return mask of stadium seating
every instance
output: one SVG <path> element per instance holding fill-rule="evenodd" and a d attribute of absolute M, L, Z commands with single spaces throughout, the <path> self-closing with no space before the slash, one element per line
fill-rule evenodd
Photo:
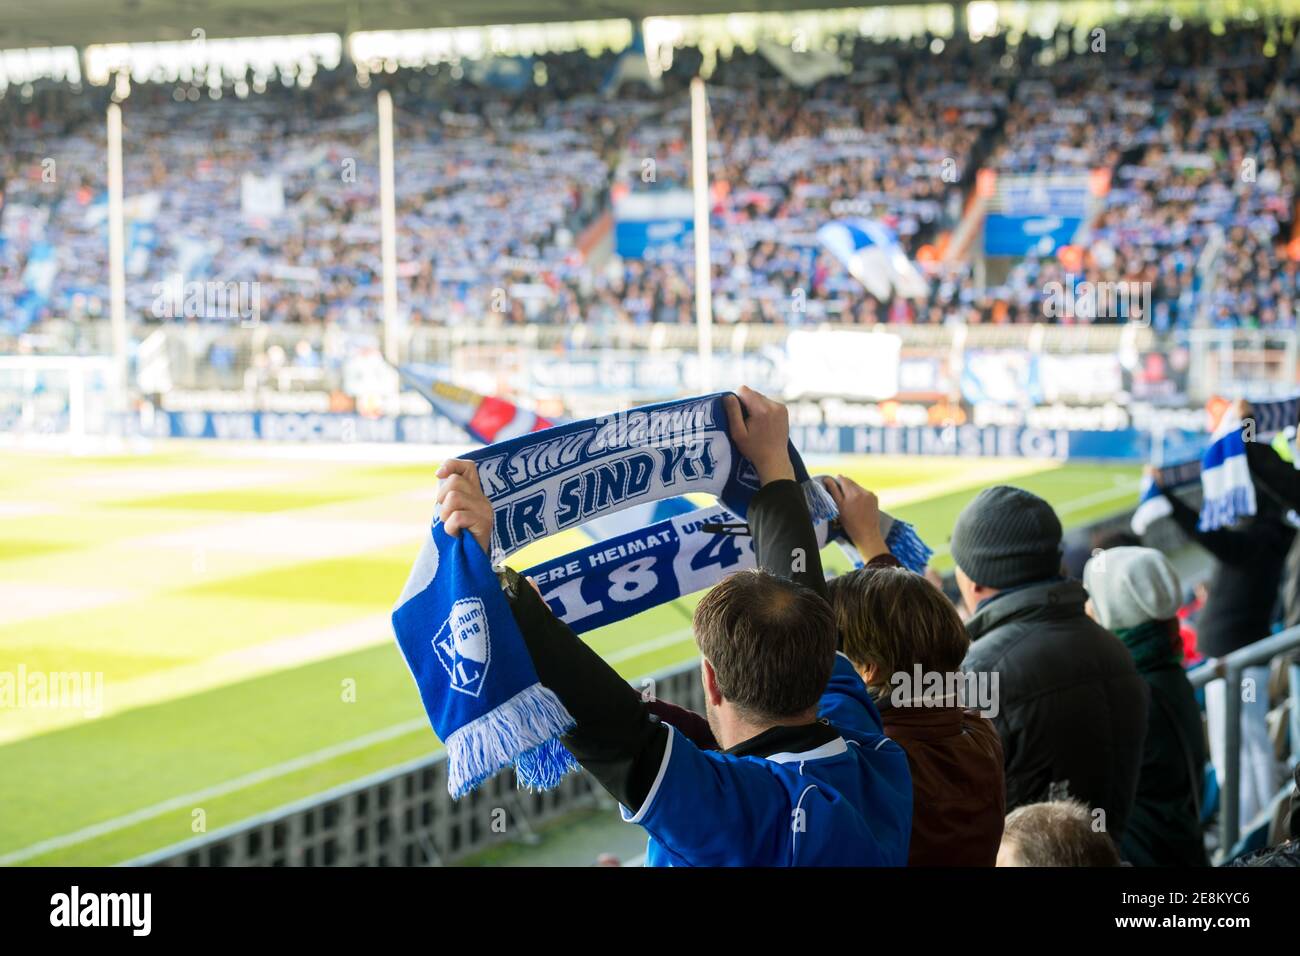
<path fill-rule="evenodd" d="M 715 313 L 722 322 L 1042 322 L 1041 288 L 1066 273 L 1061 257 L 1029 255 L 998 282 L 975 283 L 969 261 L 939 264 L 935 249 L 960 222 L 978 168 L 1002 174 L 1103 172 L 1111 188 L 1081 244 L 1080 268 L 1086 280 L 1151 282 L 1154 326 L 1295 327 L 1300 272 L 1285 252 L 1295 217 L 1297 74 L 1263 24 L 1239 23 L 1217 36 L 1210 27 L 1152 21 L 1118 24 L 1103 55 L 1069 38 L 881 41 L 844 40 L 850 72 L 800 89 L 758 53 L 720 58 L 710 82 L 714 194 L 713 284 Z M 689 137 L 684 88 L 700 57 L 681 50 L 659 94 L 632 83 L 610 98 L 598 94 L 612 55 L 558 54 L 537 58 L 552 81 L 515 92 L 475 84 L 446 65 L 376 75 L 363 88 L 349 66 L 316 73 L 309 87 L 289 82 L 215 100 L 167 83 L 137 83 L 127 103 L 128 309 L 146 322 L 160 321 L 157 283 L 172 274 L 260 284 L 262 320 L 364 327 L 379 316 L 377 147 L 372 105 L 377 86 L 391 88 L 396 101 L 400 298 L 411 323 L 549 322 L 602 324 L 692 321 L 694 275 L 689 244 L 595 270 L 584 263 L 578 238 L 609 206 L 611 189 L 637 191 L 685 186 Z M 25 327 L 42 318 L 94 319 L 107 314 L 103 89 L 48 85 L 0 100 L 0 175 L 5 197 L 0 263 L 0 311 Z M 875 217 L 894 227 L 904 251 L 927 264 L 929 295 L 878 301 L 808 238 L 824 223 L 843 214 Z M 251 216 L 240 213 L 247 174 L 280 182 L 284 211 Z M 32 292 L 51 259 L 58 265 L 40 298 Z M 648 182 L 641 163 L 656 163 Z"/>

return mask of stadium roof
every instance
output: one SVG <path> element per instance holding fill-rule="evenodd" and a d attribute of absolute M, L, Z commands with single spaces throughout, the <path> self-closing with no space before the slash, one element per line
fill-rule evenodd
<path fill-rule="evenodd" d="M 435 0 L 163 0 L 37 0 L 24 3 L 5 2 L 0 21 L 0 49 L 191 39 L 194 29 L 203 29 L 207 38 L 267 36 L 431 28 L 642 17 L 660 15 L 695 15 L 736 12 L 768 12 L 862 6 L 862 1 L 845 3 L 840 0 Z"/>

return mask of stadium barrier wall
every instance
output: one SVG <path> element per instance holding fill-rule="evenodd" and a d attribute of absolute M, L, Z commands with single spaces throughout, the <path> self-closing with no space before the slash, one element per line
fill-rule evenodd
<path fill-rule="evenodd" d="M 714 357 L 728 376 L 762 386 L 775 371 L 774 358 L 796 334 L 805 345 L 822 341 L 822 333 L 881 334 L 898 344 L 911 389 L 943 395 L 955 388 L 958 369 L 998 390 L 1024 371 L 1013 357 L 1034 356 L 1055 361 L 1044 401 L 1086 405 L 1113 397 L 1118 366 L 1104 363 L 1108 358 L 1144 380 L 1143 396 L 1164 401 L 1172 394 L 1194 405 L 1214 395 L 1247 392 L 1258 397 L 1293 395 L 1300 377 L 1300 339 L 1292 330 L 1196 328 L 1159 334 L 1147 327 L 1128 325 L 827 325 L 810 326 L 716 325 L 712 333 Z M 635 393 L 640 402 L 691 389 L 698 333 L 693 325 L 532 324 L 420 326 L 403 330 L 398 361 L 438 366 L 457 376 L 496 378 L 509 372 L 541 394 L 557 390 L 580 397 L 594 373 L 597 391 Z M 365 349 L 366 333 L 345 336 L 337 330 L 288 324 L 208 324 L 133 325 L 129 336 L 141 345 L 135 357 L 134 382 L 142 395 L 210 389 L 247 394 L 264 388 L 282 393 L 349 391 L 340 361 L 377 352 L 378 331 L 370 350 Z M 50 321 L 38 349 L 47 357 L 109 355 L 112 346 L 107 323 Z M 1160 378 L 1147 380 L 1147 359 L 1162 356 Z M 664 366 L 645 359 L 680 360 L 678 373 L 664 376 Z M 311 346 L 312 361 L 300 365 L 295 352 L 300 342 Z M 1052 397 L 1063 385 L 1062 366 L 1071 369 L 1064 395 Z M 1011 356 L 1010 363 L 988 362 L 994 352 Z M 984 363 L 982 373 L 962 356 L 974 356 Z"/>
<path fill-rule="evenodd" d="M 1126 462 L 1153 460 L 1153 444 L 1160 439 L 1176 446 L 1194 444 L 1201 436 L 1197 432 L 1169 431 L 1156 440 L 1150 431 L 1132 428 L 1103 431 L 1089 431 L 1012 426 L 966 424 L 945 426 L 791 426 L 791 440 L 806 455 L 878 454 L 916 456 L 1009 457 L 1054 461 L 1080 460 Z M 339 412 L 196 411 L 155 412 L 145 434 L 155 438 L 211 439 L 249 441 L 411 443 L 470 446 L 474 442 L 461 430 L 437 415 L 370 416 Z"/>
<path fill-rule="evenodd" d="M 838 420 L 827 410 L 826 428 L 809 428 L 809 438 L 841 452 L 890 446 L 904 453 L 1027 454 L 1063 456 L 1061 429 L 1075 431 L 1068 453 L 1075 458 L 1118 458 L 1111 430 L 1137 429 L 1135 457 L 1145 457 L 1140 432 L 1191 427 L 1198 402 L 1214 394 L 1291 395 L 1300 373 L 1300 346 L 1295 335 L 1263 331 L 1199 329 L 1163 337 L 1133 326 L 819 326 L 816 330 L 739 324 L 714 329 L 715 370 L 723 381 L 739 381 L 815 404 L 821 387 L 849 405 L 897 400 L 888 421 Z M 182 437 L 456 443 L 462 433 L 428 410 L 413 392 L 401 392 L 376 352 L 333 331 L 290 325 L 136 326 L 135 335 L 144 337 L 135 359 L 132 394 L 151 399 L 139 422 L 115 422 L 113 433 Z M 561 397 L 576 418 L 700 391 L 695 329 L 688 326 L 529 325 L 502 327 L 419 327 L 408 331 L 402 360 L 431 368 L 433 375 L 476 384 L 477 391 L 522 390 L 544 404 Z M 53 434 L 70 430 L 80 402 L 69 392 L 64 410 L 48 373 L 34 391 L 31 376 L 41 361 L 69 361 L 55 356 L 12 356 L 18 373 L 0 377 L 0 432 Z M 882 364 L 870 374 L 859 374 L 868 363 L 843 351 L 846 331 Z M 960 432 L 926 423 L 952 419 L 951 402 L 961 394 Z M 101 349 L 69 340 L 68 351 L 88 355 Z M 828 379 L 827 352 L 839 358 L 838 371 Z M 1132 408 L 1114 402 L 1130 389 Z M 311 347 L 302 358 L 295 350 L 303 342 Z M 876 348 L 876 335 L 891 345 Z"/>
<path fill-rule="evenodd" d="M 131 866 L 414 866 L 449 864 L 508 842 L 531 842 L 538 827 L 579 810 L 613 806 L 613 802 L 586 772 L 568 775 L 558 788 L 543 793 L 517 790 L 512 769 L 500 773 L 460 801 L 453 800 L 447 792 L 445 752 L 439 752 L 127 862 Z M 705 706 L 697 662 L 686 663 L 635 682 L 640 691 L 702 713 Z"/>
<path fill-rule="evenodd" d="M 695 351 L 699 332 L 693 324 L 615 324 L 601 325 L 531 322 L 524 325 L 488 324 L 430 325 L 408 328 L 402 344 L 403 361 L 443 361 L 468 346 L 506 346 L 530 349 L 582 348 Z M 1124 345 L 1144 351 L 1156 346 L 1161 337 L 1148 327 L 1113 325 L 1035 325 L 891 324 L 874 327 L 899 336 L 906 348 L 1030 348 L 1047 352 L 1114 352 Z M 329 332 L 296 324 L 206 322 L 197 324 L 131 324 L 130 336 L 139 342 L 158 329 L 165 330 L 169 347 L 198 357 L 216 343 L 228 344 L 244 354 L 278 344 L 288 350 L 302 338 L 319 345 Z M 82 319 L 76 322 L 50 320 L 44 332 L 48 340 L 67 344 L 63 351 L 82 354 L 111 352 L 111 336 L 109 320 Z M 716 323 L 711 331 L 715 351 L 757 351 L 782 343 L 796 326 Z M 823 323 L 805 328 L 870 331 L 873 327 L 857 324 Z M 1207 341 L 1220 342 L 1223 334 L 1246 336 L 1249 330 L 1206 330 Z"/>

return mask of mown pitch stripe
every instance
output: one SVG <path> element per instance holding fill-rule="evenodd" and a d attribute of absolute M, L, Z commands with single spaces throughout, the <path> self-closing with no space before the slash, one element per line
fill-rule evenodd
<path fill-rule="evenodd" d="M 197 804 L 266 782 L 405 735 L 429 726 L 425 718 L 408 721 L 347 741 L 205 788 L 151 805 L 121 816 L 33 844 L 0 856 L 0 865 L 12 865 L 100 837 L 174 811 L 193 808 Z"/>
<path fill-rule="evenodd" d="M 1056 507 L 1057 517 L 1064 517 L 1119 498 L 1128 497 L 1135 503 L 1140 483 L 1135 481 L 1125 481 L 1117 484 L 1115 488 L 1103 489 L 1071 500 L 1063 505 Z M 949 555 L 950 545 L 946 542 L 933 547 L 933 557 L 943 557 Z"/>
<path fill-rule="evenodd" d="M 151 805 L 124 815 L 41 841 L 0 856 L 0 865 L 12 865 L 113 833 L 169 812 L 191 808 L 205 801 L 221 797 L 414 732 L 429 726 L 426 718 L 417 718 L 347 741 L 205 788 Z M 630 646 L 605 657 L 608 663 L 615 664 L 674 646 L 693 636 L 693 630 L 686 628 Z"/>

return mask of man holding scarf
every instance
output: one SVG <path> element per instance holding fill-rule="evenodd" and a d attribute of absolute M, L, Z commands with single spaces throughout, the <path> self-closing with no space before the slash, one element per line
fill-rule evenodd
<path fill-rule="evenodd" d="M 1256 496 L 1256 512 L 1230 526 L 1207 531 L 1200 528 L 1200 514 L 1168 489 L 1157 486 L 1171 506 L 1171 517 L 1190 539 L 1210 553 L 1215 560 L 1206 601 L 1197 623 L 1197 650 L 1208 657 L 1223 657 L 1270 635 L 1285 574 L 1287 556 L 1297 537 L 1295 528 L 1287 521 L 1289 468 L 1267 444 L 1245 439 L 1244 446 L 1251 477 L 1265 492 Z M 1240 819 L 1247 821 L 1268 804 L 1281 782 L 1267 726 L 1268 695 L 1260 694 L 1242 704 Z M 1224 777 L 1226 739 L 1223 734 L 1224 683 L 1216 680 L 1206 687 L 1206 708 L 1209 721 L 1211 756 L 1222 786 Z M 1269 667 L 1262 665 L 1246 668 L 1242 677 L 1261 687 L 1268 687 Z M 1253 416 L 1250 404 L 1239 399 L 1227 411 L 1242 422 Z M 1148 466 L 1147 474 L 1155 481 L 1159 474 Z"/>
<path fill-rule="evenodd" d="M 502 574 L 502 585 L 541 683 L 558 697 L 575 722 L 562 744 L 621 803 L 624 820 L 642 825 L 650 835 L 646 865 L 906 865 L 911 821 L 911 783 L 905 753 L 881 732 L 880 718 L 859 676 L 838 650 L 838 636 L 829 604 L 813 524 L 788 451 L 788 416 L 785 407 L 743 387 L 726 405 L 735 448 L 753 464 L 762 487 L 751 502 L 748 517 L 760 568 L 728 577 L 702 600 L 694 616 L 709 723 L 722 750 L 706 751 L 652 713 L 639 694 L 553 614 L 537 592 L 511 570 Z M 493 511 L 471 462 L 451 460 L 440 469 L 439 507 L 448 534 L 470 533 L 485 550 L 491 545 Z"/>

